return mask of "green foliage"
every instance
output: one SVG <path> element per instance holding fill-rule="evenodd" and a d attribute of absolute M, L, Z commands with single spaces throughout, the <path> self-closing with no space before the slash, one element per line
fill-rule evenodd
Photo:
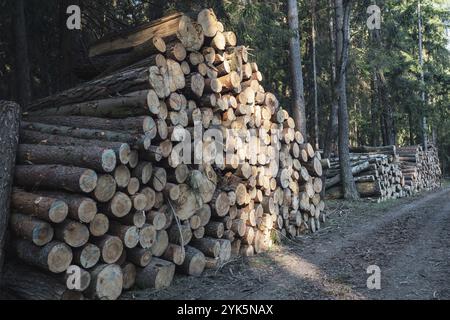
<path fill-rule="evenodd" d="M 384 80 L 383 103 L 391 107 L 399 144 L 420 143 L 420 117 L 424 113 L 429 119 L 430 137 L 434 131 L 442 158 L 448 164 L 450 160 L 450 72 L 449 37 L 445 35 L 450 16 L 448 0 L 422 0 L 425 89 L 427 98 L 426 107 L 422 106 L 420 95 L 421 86 L 418 58 L 418 27 L 417 0 L 364 0 L 353 2 L 351 25 L 351 46 L 347 75 L 348 81 L 347 85 L 352 144 L 371 144 L 376 137 L 380 142 L 384 124 L 380 119 L 387 114 L 374 101 L 373 74 L 376 69 L 382 74 Z M 289 107 L 290 91 L 289 40 L 290 34 L 288 29 L 286 1 L 278 0 L 116 0 L 87 1 L 83 0 L 27 0 L 25 9 L 34 98 L 48 95 L 72 85 L 81 80 L 67 81 L 69 75 L 61 71 L 68 62 L 64 59 L 69 51 L 77 55 L 88 47 L 89 43 L 107 33 L 143 23 L 175 10 L 193 14 L 204 7 L 212 7 L 227 29 L 237 32 L 239 43 L 249 46 L 252 58 L 256 60 L 263 74 L 263 84 L 267 91 L 272 91 L 279 97 L 284 107 Z M 332 14 L 329 0 L 316 0 L 317 58 L 317 71 L 319 106 L 320 142 L 324 140 L 332 98 L 331 65 L 333 60 L 329 25 Z M 0 9 L 0 97 L 14 99 L 17 95 L 15 87 L 15 62 L 13 28 L 12 1 L 1 1 Z M 312 123 L 314 94 L 313 89 L 311 29 L 311 1 L 298 0 L 306 103 L 308 123 Z M 69 35 L 64 27 L 65 17 L 64 5 L 79 3 L 83 13 L 83 29 L 78 40 L 68 46 L 63 41 Z M 366 28 L 367 7 L 374 3 L 381 7 L 382 21 L 379 41 L 375 41 L 374 33 Z M 314 125 L 308 125 L 311 132 Z"/>

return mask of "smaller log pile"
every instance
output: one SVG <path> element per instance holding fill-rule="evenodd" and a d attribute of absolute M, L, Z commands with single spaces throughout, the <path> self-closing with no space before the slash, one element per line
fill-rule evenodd
<path fill-rule="evenodd" d="M 357 189 L 361 197 L 366 198 L 374 198 L 378 201 L 383 201 L 403 197 L 411 194 L 409 190 L 404 188 L 405 182 L 403 175 L 398 163 L 395 160 L 395 156 L 391 154 L 395 153 L 395 147 L 391 146 L 391 150 L 375 149 L 380 152 L 392 153 L 390 154 L 385 154 L 369 152 L 357 153 L 354 151 L 368 151 L 367 147 L 364 149 L 352 149 L 353 153 L 350 154 L 351 168 L 353 174 Z M 338 199 L 343 197 L 341 185 L 339 158 L 334 158 L 330 160 L 331 165 L 326 174 L 326 198 L 331 199 Z"/>
<path fill-rule="evenodd" d="M 398 147 L 392 146 L 372 147 L 364 146 L 352 148 L 351 153 L 352 170 L 358 191 L 362 197 L 372 197 L 377 199 L 377 201 L 381 201 L 414 195 L 414 194 L 423 190 L 431 190 L 440 186 L 441 171 L 439 161 L 437 149 L 435 146 L 430 144 L 426 153 L 421 146 L 416 146 Z M 343 194 L 340 185 L 339 158 L 331 159 L 331 167 L 326 174 L 327 178 L 326 185 L 326 197 L 330 199 L 342 198 Z"/>
<path fill-rule="evenodd" d="M 419 192 L 425 190 L 432 190 L 441 187 L 441 181 L 442 173 L 439 161 L 438 150 L 433 144 L 428 144 L 428 150 L 424 151 L 422 146 L 415 146 L 401 147 L 397 148 L 398 161 L 399 161 L 401 170 L 405 179 L 405 184 L 411 191 L 413 193 Z"/>

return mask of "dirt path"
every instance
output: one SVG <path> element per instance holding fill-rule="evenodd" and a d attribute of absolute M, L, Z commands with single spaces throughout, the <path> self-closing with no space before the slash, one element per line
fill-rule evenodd
<path fill-rule="evenodd" d="M 288 241 L 270 252 L 250 258 L 240 258 L 225 265 L 218 271 L 209 271 L 203 276 L 197 279 L 182 277 L 176 277 L 173 286 L 166 290 L 133 292 L 132 297 L 136 299 L 450 299 L 450 189 L 449 187 L 413 198 L 403 199 L 382 204 L 359 202 L 349 205 L 343 202 L 331 203 L 332 212 L 328 224 L 319 233 L 304 236 L 294 241 Z M 377 265 L 381 271 L 381 290 L 368 290 L 366 282 L 369 275 L 366 271 L 369 265 Z"/>

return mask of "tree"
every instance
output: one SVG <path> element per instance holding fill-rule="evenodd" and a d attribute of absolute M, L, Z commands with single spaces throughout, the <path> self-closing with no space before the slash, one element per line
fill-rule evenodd
<path fill-rule="evenodd" d="M 17 73 L 18 100 L 20 105 L 23 107 L 27 106 L 30 102 L 31 96 L 30 63 L 29 65 L 26 25 L 24 7 L 24 0 L 15 0 L 15 22 L 14 26 L 16 43 L 15 48 L 15 62 Z"/>
<path fill-rule="evenodd" d="M 328 27 L 330 42 L 331 53 L 330 72 L 330 79 L 329 83 L 331 98 L 330 110 L 326 133 L 326 137 L 324 145 L 324 157 L 327 158 L 331 155 L 332 152 L 336 150 L 336 138 L 338 134 L 338 100 L 335 95 L 334 86 L 336 82 L 336 42 L 335 33 L 334 10 L 334 0 L 329 0 L 329 20 Z"/>
<path fill-rule="evenodd" d="M 288 0 L 288 18 L 289 28 L 292 34 L 289 42 L 290 48 L 290 66 L 292 78 L 292 93 L 293 91 L 292 107 L 293 117 L 297 128 L 306 139 L 306 119 L 305 106 L 303 82 L 301 52 L 300 45 L 299 24 L 297 2 L 296 0 Z"/>
<path fill-rule="evenodd" d="M 350 40 L 350 22 L 351 0 L 335 0 L 335 21 L 337 74 L 337 78 L 335 84 L 335 96 L 338 100 L 339 109 L 338 113 L 339 123 L 339 151 L 340 171 L 344 196 L 345 199 L 357 199 L 359 196 L 353 177 L 351 170 L 349 150 L 349 118 L 347 105 L 346 82 L 346 78 L 348 59 Z"/>
<path fill-rule="evenodd" d="M 427 148 L 427 121 L 425 113 L 426 103 L 425 94 L 425 90 L 424 86 L 425 86 L 424 74 L 423 65 L 424 65 L 423 60 L 423 48 L 422 21 L 421 8 L 421 4 L 420 0 L 419 0 L 417 9 L 418 15 L 418 37 L 419 67 L 420 71 L 421 93 L 421 97 L 422 109 L 421 111 L 422 115 L 421 119 L 422 137 L 422 143 L 425 151 Z"/>
<path fill-rule="evenodd" d="M 319 120 L 318 99 L 318 95 L 317 74 L 316 51 L 316 0 L 312 0 L 311 9 L 311 28 L 312 54 L 313 74 L 314 96 L 314 135 L 315 149 L 319 149 Z"/>

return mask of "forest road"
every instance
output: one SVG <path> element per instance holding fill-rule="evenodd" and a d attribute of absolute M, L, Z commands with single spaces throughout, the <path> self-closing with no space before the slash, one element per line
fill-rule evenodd
<path fill-rule="evenodd" d="M 240 258 L 225 265 L 218 271 L 209 271 L 195 280 L 184 277 L 177 278 L 169 289 L 157 292 L 145 291 L 132 293 L 134 299 L 327 299 L 450 299 L 450 188 L 447 187 L 412 198 L 391 201 L 387 204 L 373 204 L 362 202 L 351 209 L 351 213 L 331 214 L 330 220 L 320 232 L 289 241 L 269 252 L 249 258 Z M 372 265 L 378 266 L 380 271 L 380 289 L 368 289 L 367 280 L 372 274 L 367 274 L 367 268 Z"/>

